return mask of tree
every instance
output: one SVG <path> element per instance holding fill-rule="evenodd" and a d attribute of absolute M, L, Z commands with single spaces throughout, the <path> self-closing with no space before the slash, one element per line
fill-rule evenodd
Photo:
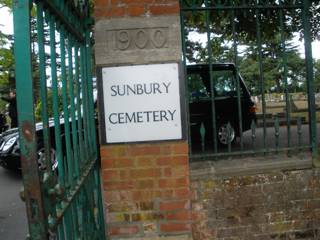
<path fill-rule="evenodd" d="M 320 59 L 316 60 L 314 64 L 315 76 L 315 88 L 317 92 L 320 92 Z"/>
<path fill-rule="evenodd" d="M 285 91 L 285 86 L 291 92 L 306 90 L 305 73 L 305 61 L 299 52 L 296 41 L 292 41 L 297 35 L 303 38 L 303 29 L 302 14 L 300 9 L 293 9 L 287 8 L 280 11 L 278 8 L 261 8 L 259 9 L 228 10 L 202 11 L 197 10 L 184 12 L 183 20 L 185 25 L 184 32 L 188 39 L 186 43 L 186 55 L 189 63 L 209 62 L 209 55 L 212 62 L 233 62 L 237 61 L 240 68 L 240 72 L 244 78 L 249 88 L 256 94 L 261 94 L 260 68 L 259 61 L 261 60 L 263 71 L 264 88 L 265 92 L 276 92 L 280 93 Z M 320 1 L 312 1 L 312 6 L 310 10 L 312 14 L 310 21 L 312 28 L 312 35 L 313 39 L 319 39 L 320 33 L 319 31 L 320 15 L 319 11 Z M 185 7 L 203 7 L 204 1 L 184 0 Z M 195 32 L 206 37 L 209 31 L 210 42 L 200 42 L 191 37 Z M 222 2 L 221 5 L 239 4 L 244 2 L 235 0 Z M 268 1 L 268 5 L 277 5 L 280 1 Z M 236 43 L 237 47 L 237 58 L 235 58 L 234 44 Z M 261 59 L 259 57 L 259 42 L 258 37 L 260 37 Z M 215 1 L 208 1 L 209 6 L 218 3 Z M 285 68 L 287 71 L 287 81 L 285 81 Z M 259 26 L 260 36 L 257 33 Z M 282 50 L 285 45 L 285 52 Z"/>
<path fill-rule="evenodd" d="M 0 94 L 8 93 L 10 88 L 14 88 L 14 82 L 12 76 L 11 76 L 14 70 L 14 64 L 13 43 L 13 36 L 8 34 L 6 34 L 0 31 Z M 12 0 L 0 0 L 0 9 L 4 8 L 8 8 L 11 7 Z M 0 100 L 0 112 L 4 111 L 6 103 L 6 102 Z"/>

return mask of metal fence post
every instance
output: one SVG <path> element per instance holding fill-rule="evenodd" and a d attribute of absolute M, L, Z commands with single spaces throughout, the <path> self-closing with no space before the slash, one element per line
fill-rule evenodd
<path fill-rule="evenodd" d="M 308 97 L 309 119 L 310 145 L 311 143 L 313 161 L 315 165 L 320 167 L 320 161 L 318 158 L 317 129 L 316 114 L 316 110 L 314 90 L 314 80 L 313 65 L 312 50 L 312 46 L 310 19 L 310 0 L 304 0 L 303 3 L 304 8 L 303 9 L 303 15 L 302 17 L 304 29 L 305 51 L 306 69 L 307 89 Z"/>
<path fill-rule="evenodd" d="M 27 213 L 29 221 L 29 231 L 31 239 L 36 240 L 42 240 L 47 239 L 46 232 L 46 221 L 43 203 L 43 197 L 41 189 L 41 183 L 38 168 L 36 146 L 35 123 L 33 100 L 33 90 L 32 67 L 31 53 L 30 20 L 30 7 L 33 1 L 27 0 L 18 0 L 13 2 L 14 32 L 15 40 L 14 49 L 15 53 L 17 106 L 18 113 L 21 156 L 21 161 L 23 172 L 24 189 L 27 209 Z"/>

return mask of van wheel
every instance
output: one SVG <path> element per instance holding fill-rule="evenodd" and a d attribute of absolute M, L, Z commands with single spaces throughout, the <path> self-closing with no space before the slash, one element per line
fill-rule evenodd
<path fill-rule="evenodd" d="M 222 145 L 223 146 L 227 146 L 229 141 L 231 144 L 235 141 L 236 137 L 236 133 L 234 127 L 232 123 L 229 123 L 229 131 L 228 128 L 228 122 L 224 122 L 218 125 L 217 134 L 218 143 Z"/>

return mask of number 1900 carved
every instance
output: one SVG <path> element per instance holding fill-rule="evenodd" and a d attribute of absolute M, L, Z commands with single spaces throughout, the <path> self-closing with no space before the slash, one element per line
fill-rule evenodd
<path fill-rule="evenodd" d="M 168 28 L 142 28 L 138 29 L 126 29 L 107 31 L 108 36 L 106 37 L 112 41 L 108 45 L 114 50 L 126 51 L 127 50 L 151 49 L 156 49 L 167 48 L 168 42 Z"/>

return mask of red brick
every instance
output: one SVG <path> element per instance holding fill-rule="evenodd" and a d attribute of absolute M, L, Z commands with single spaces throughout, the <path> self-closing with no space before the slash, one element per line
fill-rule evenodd
<path fill-rule="evenodd" d="M 104 191 L 104 198 L 106 202 L 115 202 L 120 201 L 120 196 L 118 191 Z"/>
<path fill-rule="evenodd" d="M 166 219 L 169 220 L 173 220 L 182 221 L 191 220 L 191 211 L 185 210 L 181 210 L 183 211 L 179 211 L 171 212 L 166 215 Z"/>
<path fill-rule="evenodd" d="M 183 143 L 173 144 L 173 154 L 188 154 L 189 150 L 188 144 L 184 142 Z"/>
<path fill-rule="evenodd" d="M 163 175 L 165 176 L 163 177 L 171 177 L 172 175 L 172 169 L 170 168 L 166 168 L 162 171 L 164 171 Z"/>
<path fill-rule="evenodd" d="M 107 6 L 108 2 L 108 0 L 94 0 L 94 4 L 95 8 L 97 6 L 103 6 L 101 7 L 106 6 Z"/>
<path fill-rule="evenodd" d="M 176 183 L 175 179 L 160 179 L 159 182 L 159 188 L 172 188 L 176 187 Z"/>
<path fill-rule="evenodd" d="M 133 145 L 128 151 L 130 152 L 128 154 L 131 156 L 139 156 L 152 155 L 156 155 L 160 153 L 160 147 L 156 145 L 142 146 Z"/>
<path fill-rule="evenodd" d="M 130 171 L 131 170 L 120 170 L 120 179 L 123 180 L 131 180 Z"/>
<path fill-rule="evenodd" d="M 174 191 L 172 190 L 166 190 L 161 192 L 161 196 L 163 200 L 170 199 L 172 199 L 174 195 Z"/>
<path fill-rule="evenodd" d="M 163 211 L 169 211 L 183 209 L 187 210 L 190 209 L 190 202 L 187 200 L 183 200 L 185 201 L 173 201 L 161 202 L 160 205 L 160 210 Z"/>
<path fill-rule="evenodd" d="M 189 188 L 182 188 L 180 189 L 176 189 L 175 192 L 175 197 L 179 199 L 182 198 L 190 198 L 191 196 L 191 190 L 190 192 Z"/>
<path fill-rule="evenodd" d="M 151 168 L 147 168 L 149 169 L 132 169 L 130 172 L 130 174 L 133 179 L 150 178 L 157 178 L 161 176 L 161 169 Z"/>
<path fill-rule="evenodd" d="M 187 232 L 191 230 L 191 225 L 188 223 L 164 223 L 160 225 L 160 231 L 163 232 L 169 233 L 178 232 Z"/>
<path fill-rule="evenodd" d="M 111 158 L 116 157 L 123 156 L 127 155 L 127 147 L 124 145 L 114 145 L 110 146 L 102 146 L 100 150 L 101 157 Z"/>
<path fill-rule="evenodd" d="M 171 168 L 172 174 L 173 176 L 178 177 L 185 176 L 189 176 L 189 167 L 185 165 L 181 166 L 179 166 L 173 167 Z"/>
<path fill-rule="evenodd" d="M 138 180 L 140 181 L 135 181 L 136 188 L 141 189 L 147 189 L 154 188 L 155 182 L 154 184 L 154 180 Z"/>
<path fill-rule="evenodd" d="M 166 143 L 167 144 L 162 144 L 161 147 L 160 151 L 161 155 L 167 156 L 165 155 L 171 155 L 172 153 L 172 145 L 175 143 L 170 144 Z"/>
<path fill-rule="evenodd" d="M 158 157 L 157 160 L 157 164 L 161 166 L 172 166 L 183 165 L 187 165 L 188 163 L 188 157 L 187 155 L 185 156 L 175 156 L 169 157 L 171 156 Z"/>
<path fill-rule="evenodd" d="M 113 167 L 119 168 L 123 168 L 132 167 L 133 165 L 133 160 L 128 158 L 117 158 L 116 160 L 115 158 L 113 165 L 115 166 Z"/>
<path fill-rule="evenodd" d="M 138 3 L 144 5 L 149 4 L 154 2 L 154 0 L 141 0 L 137 1 L 129 0 L 122 0 L 122 3 L 126 3 L 128 6 L 135 5 Z"/>
<path fill-rule="evenodd" d="M 132 17 L 135 17 L 143 15 L 145 12 L 145 7 L 143 6 L 130 6 L 127 11 L 128 15 Z"/>
<path fill-rule="evenodd" d="M 108 182 L 104 182 L 104 188 L 108 190 L 123 190 L 132 189 L 133 187 L 133 183 L 132 181 L 128 181 L 114 182 L 106 181 Z"/>
<path fill-rule="evenodd" d="M 109 154 L 109 150 L 106 146 L 102 146 L 100 149 L 100 154 L 102 158 L 105 157 L 109 157 L 111 156 L 107 154 Z"/>
<path fill-rule="evenodd" d="M 119 176 L 119 171 L 117 170 L 106 170 L 102 171 L 103 182 L 104 181 L 112 181 L 119 180 L 120 174 Z"/>
<path fill-rule="evenodd" d="M 168 178 L 166 179 L 160 179 L 159 182 L 159 188 L 173 188 L 184 187 L 188 186 L 189 182 L 190 181 L 186 178 L 172 179 Z"/>
<path fill-rule="evenodd" d="M 178 3 L 173 3 L 175 4 L 165 5 L 151 5 L 149 8 L 150 13 L 153 15 L 166 15 L 179 14 L 180 8 Z"/>
<path fill-rule="evenodd" d="M 128 226 L 122 225 L 124 226 L 109 226 L 108 233 L 109 231 L 109 235 L 113 236 L 118 235 L 133 235 L 139 233 L 140 229 L 138 225 L 126 225 Z"/>
<path fill-rule="evenodd" d="M 185 177 L 186 178 L 180 178 L 176 179 L 176 186 L 179 187 L 185 187 L 189 186 L 189 178 Z"/>
<path fill-rule="evenodd" d="M 120 201 L 131 201 L 132 199 L 132 191 L 128 191 L 124 190 L 125 191 L 119 191 L 118 195 L 119 194 Z"/>
<path fill-rule="evenodd" d="M 95 17 L 99 18 L 103 17 L 107 18 L 116 17 L 124 17 L 126 12 L 124 7 L 107 7 L 105 8 L 95 8 L 95 12 L 94 13 Z"/>
<path fill-rule="evenodd" d="M 133 191 L 133 200 L 136 201 L 147 200 L 151 200 L 155 198 L 160 198 L 161 196 L 161 191 L 155 190 L 145 190 L 141 189 L 139 190 Z"/>
<path fill-rule="evenodd" d="M 101 166 L 102 170 L 104 169 L 108 169 L 113 168 L 114 164 L 113 166 L 113 162 L 116 160 L 112 159 L 108 159 L 102 158 L 101 161 Z"/>
<path fill-rule="evenodd" d="M 138 167 L 150 167 L 155 165 L 155 161 L 153 157 L 138 157 L 135 161 L 135 166 Z"/>
<path fill-rule="evenodd" d="M 133 203 L 132 202 L 118 201 L 119 202 L 110 203 L 106 204 L 107 212 L 107 213 L 112 212 L 125 212 L 136 211 L 138 210 L 137 206 Z"/>
<path fill-rule="evenodd" d="M 119 0 L 110 0 L 110 4 L 113 5 L 117 5 L 123 1 Z"/>

